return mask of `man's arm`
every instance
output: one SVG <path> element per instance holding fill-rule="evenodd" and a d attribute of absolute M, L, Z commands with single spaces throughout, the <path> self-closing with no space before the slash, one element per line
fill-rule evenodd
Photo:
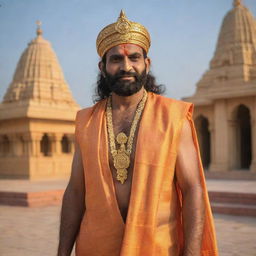
<path fill-rule="evenodd" d="M 186 118 L 181 133 L 176 166 L 176 174 L 177 180 L 181 189 L 182 193 L 183 200 L 182 213 L 184 224 L 184 237 L 185 241 L 184 247 L 183 256 L 200 256 L 203 227 L 204 225 L 204 216 L 205 208 L 203 196 L 203 190 L 201 185 L 198 158 L 197 151 L 194 144 L 192 134 L 191 127 L 189 122 Z"/>
<path fill-rule="evenodd" d="M 73 246 L 79 230 L 81 221 L 84 214 L 85 208 L 84 198 L 85 194 L 84 175 L 83 170 L 83 166 L 82 162 L 81 153 L 78 145 L 76 143 L 75 147 L 75 151 L 73 159 L 72 166 L 71 176 L 63 197 L 62 207 L 61 214 L 61 221 L 60 228 L 59 241 L 58 256 L 68 256 L 71 254 Z"/>

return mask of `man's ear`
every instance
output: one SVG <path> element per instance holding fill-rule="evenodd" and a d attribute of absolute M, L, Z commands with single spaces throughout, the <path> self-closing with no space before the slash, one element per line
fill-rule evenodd
<path fill-rule="evenodd" d="M 146 58 L 145 58 L 146 72 L 148 74 L 150 70 L 151 63 L 151 59 L 148 57 Z"/>
<path fill-rule="evenodd" d="M 104 67 L 103 69 L 104 65 L 104 64 L 101 60 L 98 64 L 98 67 L 101 72 L 101 74 L 105 77 Z"/>

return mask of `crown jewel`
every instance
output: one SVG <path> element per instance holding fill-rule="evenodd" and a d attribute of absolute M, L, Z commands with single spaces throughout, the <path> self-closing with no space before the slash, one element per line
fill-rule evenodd
<path fill-rule="evenodd" d="M 131 28 L 131 24 L 127 18 L 124 12 L 123 11 L 122 9 L 121 12 L 117 22 L 115 26 L 116 31 L 120 33 L 121 34 L 125 34 L 129 32 Z"/>

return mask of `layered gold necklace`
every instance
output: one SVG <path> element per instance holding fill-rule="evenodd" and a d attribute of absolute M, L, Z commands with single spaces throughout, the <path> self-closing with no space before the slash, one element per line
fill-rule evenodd
<path fill-rule="evenodd" d="M 107 128 L 109 137 L 110 149 L 111 154 L 113 159 L 114 166 L 117 172 L 117 177 L 116 175 L 117 180 L 123 184 L 128 177 L 128 173 L 127 169 L 129 168 L 130 164 L 130 157 L 132 150 L 134 137 L 138 122 L 140 118 L 146 102 L 147 98 L 147 92 L 144 90 L 143 96 L 137 107 L 133 121 L 131 126 L 130 131 L 129 137 L 123 132 L 118 133 L 116 137 L 116 142 L 120 145 L 118 150 L 116 147 L 114 131 L 113 127 L 112 106 L 112 101 L 111 97 L 108 98 L 106 115 L 107 121 Z M 127 149 L 125 144 L 127 143 Z"/>

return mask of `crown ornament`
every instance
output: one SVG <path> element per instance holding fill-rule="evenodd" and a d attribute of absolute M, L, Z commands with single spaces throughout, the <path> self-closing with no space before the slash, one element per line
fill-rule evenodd
<path fill-rule="evenodd" d="M 135 44 L 143 48 L 147 53 L 150 47 L 150 37 L 149 33 L 145 27 L 139 23 L 128 20 L 123 10 L 121 10 L 119 17 L 117 22 L 111 24 L 103 28 L 100 32 L 97 38 L 96 43 L 97 51 L 100 57 L 103 57 L 106 52 L 111 48 L 120 44 L 130 43 Z"/>
<path fill-rule="evenodd" d="M 123 10 L 121 10 L 121 12 L 117 22 L 115 26 L 115 30 L 119 33 L 121 34 L 125 34 L 129 33 L 129 32 L 131 29 L 131 23 L 127 18 Z"/>

